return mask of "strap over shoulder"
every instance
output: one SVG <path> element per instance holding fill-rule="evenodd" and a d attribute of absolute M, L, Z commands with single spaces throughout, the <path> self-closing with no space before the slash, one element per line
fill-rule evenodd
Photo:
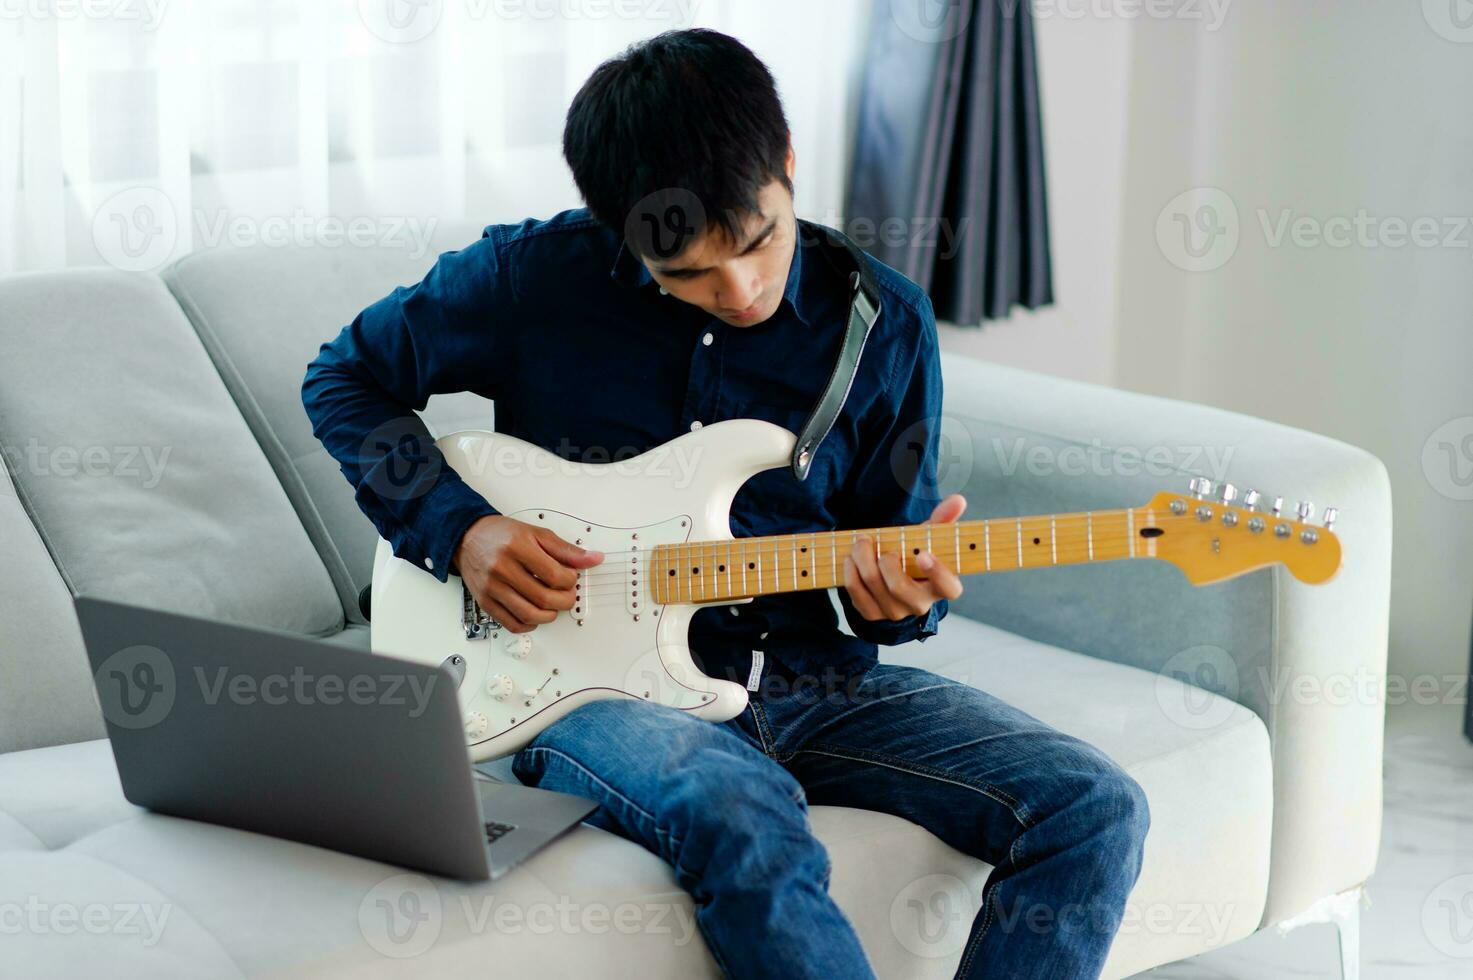
<path fill-rule="evenodd" d="M 839 267 L 833 255 L 848 256 L 841 270 L 847 273 L 851 295 L 844 339 L 833 370 L 824 391 L 798 436 L 790 463 L 797 480 L 804 481 L 819 446 L 834 424 L 851 388 L 865 344 L 880 313 L 880 296 L 869 258 L 841 231 L 798 218 L 800 231 L 817 236 L 831 246 L 826 252 L 829 261 Z"/>

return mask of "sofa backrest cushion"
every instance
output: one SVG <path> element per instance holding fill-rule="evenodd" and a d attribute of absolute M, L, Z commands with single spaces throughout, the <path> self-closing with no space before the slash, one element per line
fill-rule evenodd
<path fill-rule="evenodd" d="M 332 340 L 360 311 L 399 286 L 420 281 L 441 251 L 463 247 L 479 239 L 482 228 L 461 223 L 437 226 L 424 252 L 394 245 L 278 248 L 267 246 L 210 249 L 191 254 L 163 271 L 163 278 L 190 320 L 270 461 L 332 577 L 347 620 L 362 623 L 356 595 L 370 580 L 378 532 L 356 504 L 352 487 L 313 433 L 300 398 L 306 368 L 324 342 Z M 421 415 L 436 435 L 465 428 L 492 429 L 492 403 L 477 395 L 460 393 L 433 396 Z"/>
<path fill-rule="evenodd" d="M 19 500 L 55 565 L 48 570 L 33 554 L 34 575 L 43 587 L 59 574 L 69 589 L 155 608 L 312 635 L 332 635 L 343 629 L 343 616 L 331 580 L 256 441 L 183 313 L 158 278 L 97 269 L 15 276 L 0 282 L 0 443 Z M 51 611 L 52 623 L 27 625 L 33 643 L 56 643 L 58 657 L 75 657 L 72 616 Z M 6 637 L 28 612 L 7 606 Z M 44 678 L 22 678 L 22 688 L 50 683 Z M 75 680 L 75 663 L 58 668 Z M 5 535 L 7 563 L 12 537 Z"/>
<path fill-rule="evenodd" d="M 69 592 L 17 495 L 7 467 L 0 465 L 0 753 L 97 738 L 105 734 Z"/>

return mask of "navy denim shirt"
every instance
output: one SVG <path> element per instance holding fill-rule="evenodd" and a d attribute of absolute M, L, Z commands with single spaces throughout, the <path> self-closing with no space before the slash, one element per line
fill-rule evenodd
<path fill-rule="evenodd" d="M 849 292 L 840 257 L 800 230 L 782 304 L 765 323 L 737 328 L 660 291 L 643 263 L 583 208 L 541 219 L 489 226 L 477 242 L 441 255 L 421 283 L 397 289 L 364 310 L 319 352 L 306 371 L 301 395 L 315 432 L 355 490 L 357 503 L 399 556 L 445 581 L 459 540 L 476 518 L 498 512 L 444 463 L 416 412 L 436 393 L 473 391 L 495 401 L 494 428 L 571 460 L 605 462 L 632 457 L 704 424 L 738 417 L 762 418 L 798 432 L 828 380 L 846 327 Z M 730 525 L 734 537 L 923 523 L 934 507 L 942 388 L 936 331 L 930 299 L 914 282 L 870 256 L 883 304 L 843 410 L 801 482 L 786 465 L 751 477 L 732 500 Z M 703 608 L 692 619 L 689 644 L 707 673 L 745 683 L 752 650 L 764 650 L 798 674 L 842 677 L 875 662 L 877 647 L 934 635 L 948 603 L 938 600 L 928 614 L 897 621 L 866 621 L 839 588 L 838 595 L 853 637 L 843 634 L 827 591 L 761 596 L 744 605 Z"/>

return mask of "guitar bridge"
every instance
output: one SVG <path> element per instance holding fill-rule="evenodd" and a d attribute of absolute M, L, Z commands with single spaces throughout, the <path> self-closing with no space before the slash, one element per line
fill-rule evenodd
<path fill-rule="evenodd" d="M 504 628 L 502 624 L 484 610 L 466 585 L 462 582 L 463 595 L 462 620 L 466 640 L 486 639 L 494 631 L 498 631 Z"/>

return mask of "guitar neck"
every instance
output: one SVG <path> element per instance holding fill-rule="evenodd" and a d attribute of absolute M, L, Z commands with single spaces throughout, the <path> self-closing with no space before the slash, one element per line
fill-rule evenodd
<path fill-rule="evenodd" d="M 928 575 L 915 561 L 920 551 L 930 551 L 941 563 L 963 575 L 1144 557 L 1154 554 L 1153 538 L 1140 532 L 1155 525 L 1156 513 L 1152 508 L 1127 509 L 757 537 L 656 546 L 648 564 L 652 595 L 658 604 L 696 603 L 843 586 L 845 560 L 860 535 L 868 535 L 877 553 L 898 552 L 905 573 L 924 580 Z"/>

